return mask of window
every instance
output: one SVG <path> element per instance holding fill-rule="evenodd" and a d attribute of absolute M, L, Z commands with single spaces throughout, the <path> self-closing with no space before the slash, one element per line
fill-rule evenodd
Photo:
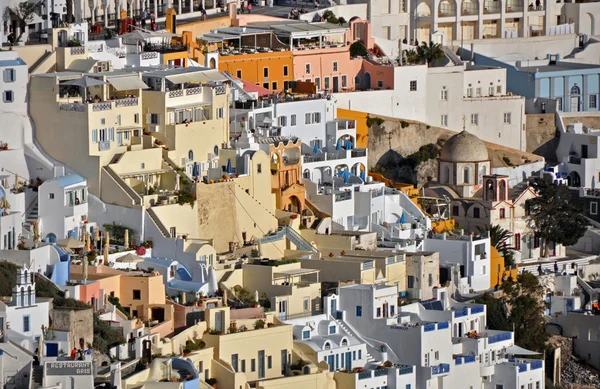
<path fill-rule="evenodd" d="M 540 389 L 541 387 L 540 381 L 538 381 L 534 384 L 536 385 L 535 387 L 536 389 Z"/>
<path fill-rule="evenodd" d="M 338 63 L 339 62 L 335 61 L 333 63 L 333 72 L 337 72 L 338 70 Z"/>
<path fill-rule="evenodd" d="M 455 205 L 452 208 L 452 216 L 459 216 L 459 206 Z"/>
<path fill-rule="evenodd" d="M 469 184 L 470 182 L 470 171 L 469 167 L 465 167 L 463 171 L 463 183 L 465 184 Z"/>
<path fill-rule="evenodd" d="M 321 82 L 320 77 L 316 77 L 315 80 L 316 89 L 319 90 L 321 89 Z"/>
<path fill-rule="evenodd" d="M 262 164 L 257 164 L 257 173 L 262 173 Z"/>
<path fill-rule="evenodd" d="M 389 14 L 390 12 L 391 4 L 390 0 L 384 0 L 383 3 L 383 5 L 381 13 L 384 14 Z M 387 39 L 389 39 L 388 37 Z"/>
<path fill-rule="evenodd" d="M 268 356 L 267 359 L 267 368 L 270 369 L 272 368 L 272 356 Z"/>
<path fill-rule="evenodd" d="M 562 111 L 562 99 L 563 98 L 559 97 L 557 99 L 556 97 L 557 105 L 557 110 Z"/>
<path fill-rule="evenodd" d="M 310 113 L 306 113 L 305 116 L 305 124 L 312 124 L 312 114 Z"/>
<path fill-rule="evenodd" d="M 242 70 L 236 70 L 236 77 L 241 79 L 242 77 Z"/>
<path fill-rule="evenodd" d="M 309 311 L 310 303 L 309 297 L 305 297 L 303 301 L 303 308 L 304 312 L 308 312 Z"/>
<path fill-rule="evenodd" d="M 430 272 L 430 274 L 428 274 L 428 283 L 429 287 L 432 287 L 433 285 L 433 276 Z"/>
<path fill-rule="evenodd" d="M 477 126 L 478 124 L 478 114 L 471 114 L 471 125 Z"/>
<path fill-rule="evenodd" d="M 473 92 L 472 88 L 467 88 L 467 97 L 470 98 L 472 97 L 473 93 Z"/>
<path fill-rule="evenodd" d="M 384 84 L 382 80 L 377 80 L 377 87 L 381 89 L 382 88 L 384 87 Z"/>
<path fill-rule="evenodd" d="M 309 339 L 310 337 L 310 330 L 306 330 L 302 332 L 302 339 Z"/>
<path fill-rule="evenodd" d="M 404 389 L 412 389 L 411 384 L 406 384 L 406 388 Z"/>
<path fill-rule="evenodd" d="M 268 82 L 264 82 L 266 83 L 263 83 L 263 87 L 266 89 L 270 88 L 269 87 L 269 83 Z"/>
<path fill-rule="evenodd" d="M 4 82 L 10 83 L 8 82 L 14 82 L 16 79 L 16 74 L 15 69 L 10 68 L 4 70 Z"/>
<path fill-rule="evenodd" d="M 356 306 L 356 315 L 357 317 L 361 317 L 362 315 L 362 306 Z"/>
<path fill-rule="evenodd" d="M 255 372 L 256 368 L 256 361 L 255 359 L 251 359 L 251 372 Z"/>
<path fill-rule="evenodd" d="M 439 351 L 435 351 L 434 356 L 435 356 L 435 360 L 439 360 Z"/>
<path fill-rule="evenodd" d="M 481 97 L 481 88 L 477 87 L 479 88 L 476 88 L 476 95 L 477 97 Z"/>
<path fill-rule="evenodd" d="M 25 332 L 29 332 L 30 330 L 30 317 L 29 315 L 25 315 L 24 317 L 23 315 L 23 331 Z"/>
<path fill-rule="evenodd" d="M 409 85 L 410 91 L 417 91 L 417 82 L 416 80 L 412 80 Z"/>
<path fill-rule="evenodd" d="M 276 90 L 278 85 L 277 82 L 272 82 L 272 90 Z"/>
<path fill-rule="evenodd" d="M 533 389 L 533 383 L 528 383 L 528 389 Z"/>
<path fill-rule="evenodd" d="M 597 215 L 598 211 L 598 203 L 596 202 L 590 202 L 590 214 L 593 215 Z"/>
<path fill-rule="evenodd" d="M 347 82 L 347 76 L 342 74 L 341 79 L 342 88 L 346 88 L 348 87 Z"/>
<path fill-rule="evenodd" d="M 514 236 L 514 246 L 515 250 L 520 250 L 521 248 L 521 234 L 519 233 L 515 233 Z"/>
<path fill-rule="evenodd" d="M 305 74 L 310 74 L 311 72 L 311 65 L 307 63 L 305 66 Z"/>
<path fill-rule="evenodd" d="M 296 126 L 297 122 L 297 121 L 296 117 L 297 118 L 296 114 L 292 114 L 290 117 L 290 125 L 292 126 Z"/>
<path fill-rule="evenodd" d="M 133 300 L 141 300 L 141 290 L 133 290 Z"/>
<path fill-rule="evenodd" d="M 330 78 L 328 77 L 324 77 L 324 88 L 325 90 L 329 90 L 330 86 Z"/>
<path fill-rule="evenodd" d="M 475 207 L 473 211 L 473 217 L 476 218 L 480 218 L 480 208 L 476 207 Z"/>
<path fill-rule="evenodd" d="M 106 118 L 101 118 L 100 122 L 101 120 L 101 125 L 105 125 L 106 120 L 104 119 Z"/>
<path fill-rule="evenodd" d="M 505 112 L 503 115 L 503 123 L 506 124 L 511 124 L 511 113 L 509 112 Z"/>
<path fill-rule="evenodd" d="M 13 102 L 14 100 L 14 95 L 13 91 L 7 90 L 8 91 L 4 91 L 4 102 Z"/>
<path fill-rule="evenodd" d="M 442 89 L 440 93 L 440 100 L 447 100 L 448 98 L 448 91 L 446 89 Z"/>
<path fill-rule="evenodd" d="M 285 116 L 282 116 L 278 117 L 278 124 L 280 127 L 284 127 L 287 126 L 287 117 Z"/>
<path fill-rule="evenodd" d="M 498 94 L 502 94 L 502 85 L 497 85 L 496 88 L 496 93 Z"/>
<path fill-rule="evenodd" d="M 482 273 L 480 274 L 485 275 L 486 273 L 486 267 L 484 264 L 482 267 Z M 487 359 L 487 354 L 486 357 Z"/>
<path fill-rule="evenodd" d="M 500 219 L 504 219 L 505 217 L 505 208 L 501 208 L 499 211 L 499 215 Z"/>
<path fill-rule="evenodd" d="M 595 95 L 590 95 L 589 98 L 589 108 L 597 108 L 597 96 Z"/>
<path fill-rule="evenodd" d="M 266 68 L 263 68 L 263 76 L 266 78 L 270 77 L 269 76 L 269 71 L 268 67 L 264 67 Z"/>
<path fill-rule="evenodd" d="M 134 116 L 134 123 L 139 124 L 139 113 L 135 113 Z"/>
<path fill-rule="evenodd" d="M 288 66 L 286 65 L 284 66 L 283 67 L 283 74 L 284 76 L 288 76 L 289 72 L 288 74 Z"/>
<path fill-rule="evenodd" d="M 362 359 L 362 350 L 358 350 L 358 359 Z"/>
<path fill-rule="evenodd" d="M 49 193 L 49 199 L 54 199 L 54 193 Z"/>
<path fill-rule="evenodd" d="M 217 119 L 222 119 L 224 116 L 224 109 L 222 106 L 221 108 L 217 108 L 216 113 Z"/>
<path fill-rule="evenodd" d="M 490 86 L 488 91 L 488 95 L 491 96 L 495 95 L 494 94 L 494 87 L 492 86 Z"/>
<path fill-rule="evenodd" d="M 336 334 L 336 327 L 337 326 L 333 325 L 329 327 L 329 334 Z"/>
<path fill-rule="evenodd" d="M 424 364 L 426 367 L 429 366 L 429 354 L 427 353 L 425 354 L 424 355 Z"/>
<path fill-rule="evenodd" d="M 320 123 L 321 121 L 321 117 L 319 112 L 315 112 L 317 113 L 313 113 L 313 122 L 316 123 Z"/>
<path fill-rule="evenodd" d="M 415 281 L 415 277 L 413 276 L 408 276 L 408 281 L 407 279 L 408 284 L 408 288 L 414 288 Z"/>
<path fill-rule="evenodd" d="M 448 115 L 446 114 L 440 116 L 440 123 L 442 127 L 447 127 L 448 123 Z"/>
<path fill-rule="evenodd" d="M 152 113 L 148 113 L 150 114 L 147 114 L 147 123 L 150 124 L 159 124 L 159 114 Z"/>
<path fill-rule="evenodd" d="M 241 360 L 241 372 L 246 372 L 246 360 L 244 359 L 245 360 Z"/>

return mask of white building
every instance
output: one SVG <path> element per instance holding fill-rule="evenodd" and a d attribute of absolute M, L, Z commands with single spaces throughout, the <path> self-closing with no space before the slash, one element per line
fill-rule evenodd
<path fill-rule="evenodd" d="M 90 232 L 94 224 L 89 222 L 87 218 L 88 214 L 88 194 L 87 179 L 75 174 L 60 177 L 44 182 L 39 188 L 38 207 L 41 236 L 48 242 L 53 242 L 71 236 L 78 240 L 82 231 Z"/>
<path fill-rule="evenodd" d="M 566 315 L 571 311 L 582 309 L 583 305 L 585 301 L 585 297 L 577 283 L 577 275 L 569 275 L 559 276 L 557 275 L 555 279 L 554 293 L 550 297 L 550 316 Z"/>
<path fill-rule="evenodd" d="M 434 251 L 439 252 L 439 260 L 441 265 L 458 265 L 460 270 L 460 275 L 457 280 L 458 284 L 457 287 L 461 294 L 469 293 L 469 291 L 481 291 L 488 290 L 490 285 L 490 238 L 475 238 L 471 235 L 447 236 L 443 234 L 441 235 L 434 235 L 432 238 L 423 240 L 422 249 L 425 251 Z"/>
<path fill-rule="evenodd" d="M 439 300 L 421 304 L 417 303 L 402 307 L 396 316 L 397 293 L 394 287 L 367 285 L 355 285 L 337 289 L 340 295 L 326 297 L 326 310 L 336 312 L 337 322 L 341 328 L 350 329 L 355 336 L 370 340 L 368 345 L 377 345 L 387 352 L 387 356 L 392 362 L 415 366 L 417 388 L 458 388 L 481 387 L 491 381 L 493 388 L 521 388 L 521 385 L 544 388 L 544 360 L 515 359 L 514 354 L 529 355 L 537 354 L 514 345 L 514 338 L 511 332 L 486 330 L 486 311 L 484 305 L 460 304 L 450 301 L 443 292 L 438 294 Z"/>
<path fill-rule="evenodd" d="M 19 268 L 17 272 L 17 281 L 13 290 L 12 299 L 8 302 L 4 302 L 0 301 L 0 330 L 5 337 L 11 341 L 30 351 L 36 350 L 38 343 L 36 337 L 43 336 L 42 327 L 48 328 L 49 324 L 49 312 L 51 299 L 40 298 L 36 298 L 35 291 L 35 282 L 32 273 L 25 269 Z"/>
<path fill-rule="evenodd" d="M 600 129 L 593 129 L 583 125 L 582 123 L 575 123 L 562 128 L 561 129 L 559 144 L 556 150 L 556 154 L 559 165 L 558 169 L 562 178 L 566 175 L 568 185 L 572 187 L 580 187 L 594 189 L 599 186 L 598 180 L 600 169 L 600 150 L 597 142 L 600 137 Z"/>

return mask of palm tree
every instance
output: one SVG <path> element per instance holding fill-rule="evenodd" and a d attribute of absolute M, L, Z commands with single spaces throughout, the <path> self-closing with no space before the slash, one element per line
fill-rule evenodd
<path fill-rule="evenodd" d="M 420 62 L 420 59 L 415 49 L 411 49 L 409 50 L 405 50 L 405 54 L 404 52 L 405 58 L 405 62 L 411 64 L 416 64 Z"/>
<path fill-rule="evenodd" d="M 505 261 L 505 266 L 512 265 L 514 264 L 514 252 L 516 251 L 515 247 L 511 246 L 508 244 L 510 240 L 513 236 L 513 233 L 505 229 L 498 225 L 494 225 L 492 226 L 487 226 L 484 228 L 478 227 L 479 231 L 483 234 L 484 233 L 488 233 L 490 238 L 490 244 L 497 249 L 501 256 L 503 256 Z"/>
<path fill-rule="evenodd" d="M 427 63 L 429 66 L 433 61 L 438 60 L 444 57 L 444 52 L 440 44 L 431 42 L 428 44 L 424 42 L 416 48 L 417 55 L 421 63 Z"/>

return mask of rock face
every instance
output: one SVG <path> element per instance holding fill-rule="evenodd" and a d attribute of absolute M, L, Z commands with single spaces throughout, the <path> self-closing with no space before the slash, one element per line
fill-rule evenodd
<path fill-rule="evenodd" d="M 552 336 L 549 342 L 551 345 L 561 347 L 561 361 L 562 365 L 561 380 L 561 387 L 568 388 L 575 387 L 580 389 L 593 388 L 598 388 L 600 383 L 600 375 L 592 368 L 585 364 L 578 362 L 572 354 L 572 344 L 570 339 L 559 336 Z"/>

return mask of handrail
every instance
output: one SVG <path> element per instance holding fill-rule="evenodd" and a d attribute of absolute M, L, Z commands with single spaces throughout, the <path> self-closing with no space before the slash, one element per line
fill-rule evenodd
<path fill-rule="evenodd" d="M 152 208 L 147 208 L 146 210 L 150 218 L 161 232 L 165 238 L 171 238 L 170 233 L 164 225 L 160 220 Z"/>
<path fill-rule="evenodd" d="M 29 212 L 33 207 L 34 205 L 38 203 L 38 195 L 37 193 L 32 201 L 28 206 L 23 213 L 23 217 L 24 215 L 26 217 Z"/>
<path fill-rule="evenodd" d="M 122 189 L 126 192 L 131 199 L 134 205 L 143 205 L 143 201 L 141 196 L 130 187 L 126 184 L 122 183 L 122 180 L 114 170 L 108 166 L 102 167 L 107 173 L 115 182 Z"/>

